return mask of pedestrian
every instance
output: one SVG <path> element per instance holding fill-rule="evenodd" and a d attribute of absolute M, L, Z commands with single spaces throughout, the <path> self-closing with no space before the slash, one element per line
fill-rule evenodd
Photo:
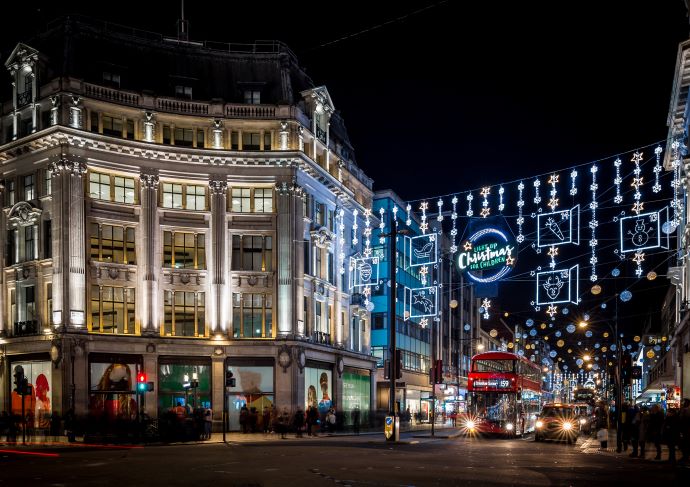
<path fill-rule="evenodd" d="M 640 418 L 638 435 L 639 449 L 639 458 L 645 459 L 645 448 L 648 437 L 649 424 L 650 420 L 649 407 L 643 406 L 640 411 Z"/>
<path fill-rule="evenodd" d="M 679 416 L 680 420 L 680 441 L 681 457 L 679 463 L 685 465 L 690 458 L 690 398 L 684 398 L 682 402 Z"/>
<path fill-rule="evenodd" d="M 307 432 L 308 436 L 316 436 L 317 432 L 316 428 L 317 428 L 319 417 L 318 409 L 314 406 L 310 405 L 307 410 Z"/>
<path fill-rule="evenodd" d="M 290 419 L 289 412 L 285 406 L 279 417 L 278 422 L 278 427 L 281 434 L 281 439 L 287 439 L 287 434 L 289 429 Z"/>
<path fill-rule="evenodd" d="M 303 437 L 303 429 L 305 425 L 305 414 L 302 409 L 298 407 L 295 413 L 293 421 L 293 425 L 296 433 L 296 437 L 299 438 Z"/>
<path fill-rule="evenodd" d="M 245 403 L 241 408 L 240 411 L 239 420 L 242 433 L 246 434 L 248 432 L 249 424 L 249 410 L 246 405 Z"/>
<path fill-rule="evenodd" d="M 65 415 L 64 419 L 64 423 L 67 437 L 69 443 L 75 442 L 76 438 L 75 437 L 75 432 L 76 422 L 74 413 L 73 409 L 70 408 Z"/>
<path fill-rule="evenodd" d="M 631 421 L 632 421 L 630 404 L 626 400 L 623 404 L 620 411 L 621 415 L 620 421 L 621 427 L 621 438 L 624 452 L 627 451 L 629 444 L 630 446 L 631 439 L 630 434 L 632 427 Z"/>
<path fill-rule="evenodd" d="M 361 434 L 360 433 L 360 409 L 359 405 L 355 405 L 355 406 L 351 413 L 353 425 L 353 432 L 357 435 Z"/>
<path fill-rule="evenodd" d="M 329 432 L 335 432 L 336 422 L 336 417 L 335 410 L 332 406 L 331 409 L 330 407 L 326 416 L 326 430 Z"/>
<path fill-rule="evenodd" d="M 270 432 L 271 422 L 271 409 L 267 407 L 264 407 L 262 413 L 262 429 L 264 433 L 268 433 Z"/>
<path fill-rule="evenodd" d="M 653 442 L 656 450 L 656 455 L 653 460 L 661 460 L 661 442 L 662 438 L 661 435 L 664 418 L 663 412 L 658 404 L 655 404 L 651 407 L 650 414 L 649 424 L 647 432 L 647 441 Z"/>
<path fill-rule="evenodd" d="M 675 452 L 680 438 L 680 418 L 676 409 L 668 409 L 667 413 L 662 426 L 662 441 L 667 444 L 669 451 L 668 462 L 672 464 L 676 464 Z"/>
<path fill-rule="evenodd" d="M 639 426 L 641 419 L 640 410 L 637 405 L 633 405 L 629 410 L 630 420 L 630 438 L 632 446 L 632 452 L 629 456 L 633 458 L 637 457 L 639 453 Z"/>
<path fill-rule="evenodd" d="M 204 439 L 208 440 L 211 438 L 212 430 L 212 409 L 206 407 L 204 417 Z"/>
<path fill-rule="evenodd" d="M 0 413 L 0 437 L 4 436 L 5 437 L 5 441 L 7 441 L 9 425 L 10 418 L 7 412 L 8 411 L 2 411 L 2 413 Z"/>

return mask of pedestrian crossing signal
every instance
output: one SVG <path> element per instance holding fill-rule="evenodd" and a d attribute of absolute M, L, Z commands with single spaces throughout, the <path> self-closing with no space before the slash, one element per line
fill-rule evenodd
<path fill-rule="evenodd" d="M 147 392 L 148 390 L 147 377 L 146 373 L 140 371 L 137 375 L 137 392 L 142 393 Z"/>

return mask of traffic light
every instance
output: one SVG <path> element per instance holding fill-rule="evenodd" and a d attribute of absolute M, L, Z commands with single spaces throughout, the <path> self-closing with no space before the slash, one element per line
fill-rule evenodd
<path fill-rule="evenodd" d="M 396 349 L 396 379 L 402 379 L 403 364 L 402 355 L 402 350 L 398 349 Z"/>
<path fill-rule="evenodd" d="M 385 359 L 383 368 L 384 374 L 384 379 L 386 380 L 390 380 L 390 376 L 391 362 L 389 359 Z"/>
<path fill-rule="evenodd" d="M 621 380 L 622 384 L 626 385 L 630 385 L 631 381 L 632 371 L 632 359 L 630 354 L 623 352 L 621 359 Z"/>
<path fill-rule="evenodd" d="M 226 387 L 235 387 L 236 385 L 236 380 L 233 373 L 230 369 L 227 369 L 226 372 L 225 379 L 225 383 Z"/>
<path fill-rule="evenodd" d="M 137 392 L 139 393 L 143 393 L 148 392 L 147 376 L 145 372 L 139 372 L 137 375 Z"/>

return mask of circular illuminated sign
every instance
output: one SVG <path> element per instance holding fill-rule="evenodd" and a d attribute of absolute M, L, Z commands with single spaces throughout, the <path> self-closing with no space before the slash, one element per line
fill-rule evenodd
<path fill-rule="evenodd" d="M 458 260 L 459 267 L 473 280 L 480 283 L 489 283 L 497 281 L 503 278 L 515 267 L 516 261 L 515 245 L 503 231 L 490 227 L 474 232 L 462 245 Z"/>

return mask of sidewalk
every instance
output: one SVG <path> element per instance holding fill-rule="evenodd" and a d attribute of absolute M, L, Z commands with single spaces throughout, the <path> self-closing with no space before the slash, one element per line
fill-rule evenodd
<path fill-rule="evenodd" d="M 600 442 L 594 437 L 586 438 L 580 447 L 582 452 L 588 454 L 600 454 L 623 458 L 631 458 L 632 448 L 631 443 L 627 449 L 617 453 L 617 441 L 615 429 L 609 429 L 609 433 L 607 449 L 600 449 Z M 656 448 L 654 443 L 645 443 L 645 458 L 633 457 L 635 461 L 651 461 L 657 463 L 667 461 L 669 457 L 669 450 L 666 444 L 661 444 L 661 460 L 654 460 L 656 453 Z M 680 449 L 676 448 L 676 460 L 680 460 L 681 454 Z"/>

